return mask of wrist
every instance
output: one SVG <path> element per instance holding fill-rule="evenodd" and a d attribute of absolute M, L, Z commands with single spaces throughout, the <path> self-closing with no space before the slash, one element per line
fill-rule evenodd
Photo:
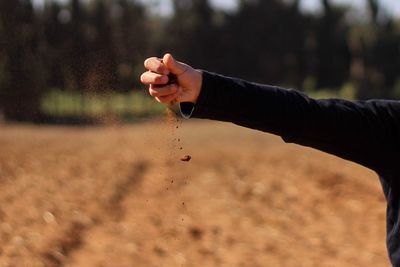
<path fill-rule="evenodd" d="M 193 98 L 191 102 L 196 103 L 201 91 L 203 79 L 203 73 L 202 71 L 198 69 L 194 69 L 194 87 L 193 94 L 194 92 Z"/>

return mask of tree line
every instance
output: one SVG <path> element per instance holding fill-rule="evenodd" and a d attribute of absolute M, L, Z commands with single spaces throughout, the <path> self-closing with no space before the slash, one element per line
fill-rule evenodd
<path fill-rule="evenodd" d="M 317 13 L 305 13 L 300 8 L 301 0 L 240 0 L 236 11 L 228 11 L 213 8 L 207 0 L 172 0 L 173 12 L 168 16 L 154 15 L 151 5 L 144 5 L 142 1 L 126 0 L 93 0 L 87 1 L 71 0 L 66 3 L 55 1 L 46 1 L 44 6 L 34 7 L 31 0 L 0 1 L 0 111 L 9 120 L 35 120 L 40 114 L 40 103 L 42 95 L 53 89 L 78 92 L 82 94 L 105 94 L 115 92 L 125 92 L 140 87 L 138 78 L 143 69 L 143 61 L 146 57 L 171 52 L 179 59 L 201 68 L 262 83 L 277 84 L 294 87 L 300 90 L 317 90 L 321 89 L 338 90 L 346 84 L 353 86 L 357 98 L 395 98 L 400 96 L 400 34 L 399 21 L 388 15 L 377 0 L 366 0 L 368 15 L 362 19 L 352 18 L 349 7 L 335 5 L 329 0 L 321 0 L 322 11 Z"/>

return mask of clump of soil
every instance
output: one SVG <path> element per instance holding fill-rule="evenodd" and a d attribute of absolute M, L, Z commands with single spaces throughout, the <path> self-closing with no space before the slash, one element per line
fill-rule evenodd
<path fill-rule="evenodd" d="M 188 162 L 191 160 L 191 156 L 190 155 L 186 155 L 180 159 L 181 161 Z"/>

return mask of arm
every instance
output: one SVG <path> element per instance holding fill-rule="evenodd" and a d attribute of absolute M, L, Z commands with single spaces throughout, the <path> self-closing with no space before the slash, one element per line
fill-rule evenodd
<path fill-rule="evenodd" d="M 279 135 L 287 142 L 292 142 L 321 150 L 358 163 L 378 171 L 391 167 L 395 168 L 398 163 L 400 147 L 400 101 L 375 100 L 367 101 L 349 101 L 336 99 L 322 100 L 315 100 L 297 91 L 252 83 L 211 73 L 203 72 L 203 84 L 193 113 L 193 117 L 212 119 L 232 122 L 243 126 L 268 132 Z"/>
<path fill-rule="evenodd" d="M 154 58 L 146 60 L 145 67 L 150 71 L 143 74 L 141 78 L 142 82 L 150 85 L 149 91 L 159 102 L 166 103 L 173 101 L 195 103 L 192 117 L 227 121 L 247 127 L 279 135 L 287 142 L 292 142 L 318 149 L 358 163 L 378 171 L 386 170 L 390 167 L 396 167 L 398 163 L 400 147 L 400 102 L 379 100 L 367 101 L 350 101 L 334 99 L 326 100 L 315 100 L 297 91 L 252 83 L 241 80 L 194 69 L 187 65 L 176 61 L 168 53 L 162 61 Z M 169 72 L 178 76 L 178 84 L 159 87 L 160 83 L 165 85 Z M 191 107 L 183 113 L 192 113 Z M 188 108 L 185 104 L 181 107 Z"/>

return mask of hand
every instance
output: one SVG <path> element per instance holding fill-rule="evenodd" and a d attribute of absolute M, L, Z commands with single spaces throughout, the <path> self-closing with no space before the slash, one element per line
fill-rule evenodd
<path fill-rule="evenodd" d="M 189 102 L 196 103 L 198 97 L 200 93 L 202 82 L 202 72 L 193 68 L 186 64 L 177 61 L 169 54 L 165 54 L 162 59 L 154 57 L 145 60 L 144 65 L 148 71 L 141 75 L 140 79 L 143 84 L 149 85 L 149 92 L 158 102 L 168 104 L 179 102 Z M 168 74 L 173 73 L 177 78 L 177 83 L 168 84 Z"/>

